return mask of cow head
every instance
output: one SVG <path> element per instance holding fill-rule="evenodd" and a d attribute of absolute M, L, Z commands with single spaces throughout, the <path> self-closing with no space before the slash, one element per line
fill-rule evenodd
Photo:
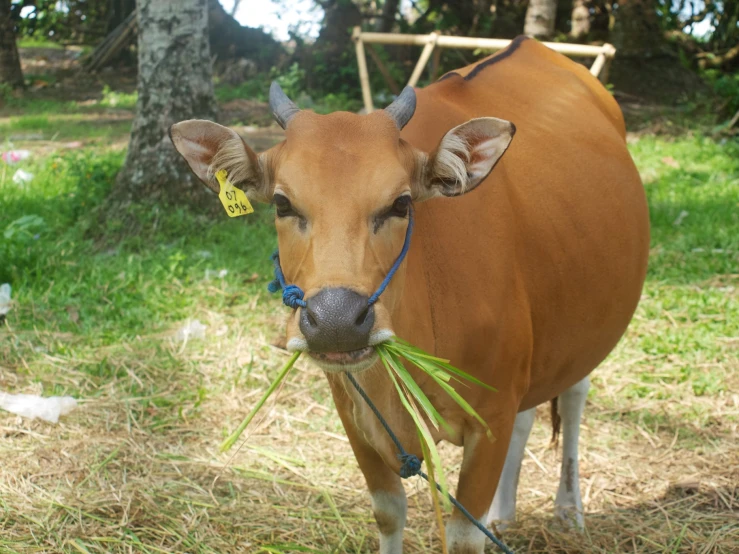
<path fill-rule="evenodd" d="M 305 293 L 307 307 L 294 310 L 287 322 L 287 349 L 308 351 L 324 370 L 361 370 L 375 362 L 374 345 L 393 336 L 392 315 L 402 294 L 404 275 L 402 266 L 376 304 L 368 306 L 368 297 L 377 289 L 403 247 L 411 205 L 437 196 L 459 196 L 475 188 L 485 179 L 512 139 L 515 129 L 510 122 L 488 117 L 471 120 L 448 131 L 432 154 L 420 151 L 400 138 L 400 131 L 413 115 L 416 103 L 415 91 L 409 87 L 387 108 L 364 116 L 341 111 L 326 116 L 299 110 L 274 82 L 270 90 L 270 105 L 277 122 L 287 131 L 285 140 L 264 153 L 255 154 L 234 131 L 209 121 L 191 120 L 175 124 L 171 129 L 171 139 L 197 176 L 215 192 L 220 191 L 214 173 L 225 168 L 232 183 L 243 190 L 251 200 L 274 203 L 280 258 L 287 282 L 298 285 Z"/>

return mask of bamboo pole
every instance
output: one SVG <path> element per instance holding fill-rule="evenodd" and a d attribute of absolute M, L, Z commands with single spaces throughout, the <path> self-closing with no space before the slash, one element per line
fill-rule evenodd
<path fill-rule="evenodd" d="M 426 43 L 410 78 L 407 85 L 413 87 L 416 85 L 436 45 L 437 40 L 439 37 L 438 33 L 434 32 L 429 35 L 429 39 Z"/>
<path fill-rule="evenodd" d="M 505 48 L 511 44 L 512 40 L 465 37 L 443 36 L 436 32 L 426 35 L 410 35 L 394 33 L 361 32 L 361 27 L 355 27 L 352 36 L 355 43 L 362 92 L 366 111 L 370 113 L 373 109 L 372 99 L 364 47 L 364 43 L 373 44 L 414 45 L 424 47 L 419 59 L 408 82 L 409 87 L 416 85 L 431 54 L 441 48 L 479 49 L 489 51 L 497 51 Z M 600 79 L 603 83 L 607 82 L 610 64 L 616 53 L 615 47 L 607 43 L 601 46 L 561 43 L 542 42 L 542 44 L 555 51 L 568 56 L 590 57 L 595 58 L 589 72 Z"/>
<path fill-rule="evenodd" d="M 600 72 L 597 76 L 604 85 L 608 83 L 610 67 L 613 59 L 615 58 L 616 48 L 612 45 L 607 43 L 602 46 L 606 55 L 606 60 L 604 65 Z"/>
<path fill-rule="evenodd" d="M 436 38 L 435 42 L 438 47 L 449 48 L 479 49 L 496 51 L 506 47 L 513 41 L 505 39 L 496 39 L 465 37 L 458 37 L 441 35 Z M 361 32 L 361 39 L 366 43 L 370 43 L 423 46 L 434 39 L 429 35 L 410 35 L 390 33 Z M 598 46 L 564 43 L 543 42 L 543 44 L 551 49 L 567 55 L 578 56 L 595 57 L 604 52 L 608 58 L 613 56 L 612 45 L 608 50 L 603 46 Z"/>
<path fill-rule="evenodd" d="M 438 77 L 441 59 L 441 48 L 436 48 L 433 53 L 431 68 L 430 81 L 434 83 Z"/>
<path fill-rule="evenodd" d="M 358 66 L 363 98 L 366 113 L 372 113 L 374 109 L 371 92 L 363 41 L 360 27 L 354 27 L 352 38 L 355 42 L 355 49 L 358 62 Z"/>
<path fill-rule="evenodd" d="M 601 52 L 596 58 L 591 67 L 590 72 L 592 75 L 597 77 L 600 73 L 606 62 L 606 58 L 605 53 Z"/>

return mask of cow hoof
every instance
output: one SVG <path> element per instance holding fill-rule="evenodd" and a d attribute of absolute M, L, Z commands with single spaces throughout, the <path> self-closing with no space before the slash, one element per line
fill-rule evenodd
<path fill-rule="evenodd" d="M 584 519 L 582 511 L 575 506 L 565 506 L 557 505 L 555 508 L 555 517 L 565 526 L 571 529 L 582 530 L 584 529 Z"/>
<path fill-rule="evenodd" d="M 504 531 L 511 527 L 515 522 L 515 520 L 506 518 L 507 519 L 495 519 L 491 520 L 488 526 L 495 534 L 499 534 L 499 533 Z"/>

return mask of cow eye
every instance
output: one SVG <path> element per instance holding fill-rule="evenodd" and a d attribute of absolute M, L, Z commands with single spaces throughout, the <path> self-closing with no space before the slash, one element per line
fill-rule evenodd
<path fill-rule="evenodd" d="M 277 217 L 286 217 L 298 215 L 297 214 L 288 198 L 281 194 L 278 193 L 273 195 L 273 201 L 276 207 L 276 211 Z"/>
<path fill-rule="evenodd" d="M 394 202 L 390 211 L 389 215 L 397 217 L 401 217 L 405 218 L 408 214 L 409 207 L 411 203 L 411 197 L 407 195 L 404 195 L 397 198 Z"/>

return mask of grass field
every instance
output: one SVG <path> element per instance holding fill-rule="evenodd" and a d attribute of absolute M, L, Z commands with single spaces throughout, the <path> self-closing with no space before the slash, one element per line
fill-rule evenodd
<path fill-rule="evenodd" d="M 285 353 L 269 345 L 280 331 L 285 308 L 266 291 L 275 239 L 268 207 L 248 218 L 214 220 L 183 210 L 134 205 L 126 214 L 109 213 L 104 199 L 124 155 L 126 124 L 96 127 L 89 113 L 105 119 L 105 107 L 78 109 L 74 107 L 21 116 L 0 113 L 0 134 L 46 132 L 55 124 L 63 134 L 54 140 L 83 140 L 81 148 L 17 138 L 15 146 L 32 147 L 34 158 L 20 167 L 35 174 L 32 184 L 20 186 L 11 181 L 15 167 L 0 165 L 0 282 L 12 282 L 15 304 L 0 332 L 0 391 L 76 396 L 81 405 L 57 425 L 25 420 L 0 411 L 0 552 L 216 552 L 375 552 L 376 532 L 365 488 L 320 372 L 303 359 L 248 441 L 234 456 L 218 454 L 218 443 L 233 430 L 285 360 Z M 692 134 L 668 138 L 646 134 L 629 140 L 648 192 L 653 228 L 651 264 L 642 302 L 627 336 L 595 375 L 582 431 L 581 468 L 587 528 L 583 535 L 557 527 L 551 518 L 559 470 L 557 453 L 548 447 L 548 422 L 543 410 L 531 438 L 519 488 L 519 523 L 504 533 L 505 540 L 519 552 L 739 553 L 739 144 Z M 431 504 L 425 485 L 411 480 L 406 552 L 439 552 Z M 195 318 L 207 326 L 205 340 L 181 340 L 176 331 Z M 462 457 L 456 448 L 440 449 L 450 475 L 455 477 Z"/>

